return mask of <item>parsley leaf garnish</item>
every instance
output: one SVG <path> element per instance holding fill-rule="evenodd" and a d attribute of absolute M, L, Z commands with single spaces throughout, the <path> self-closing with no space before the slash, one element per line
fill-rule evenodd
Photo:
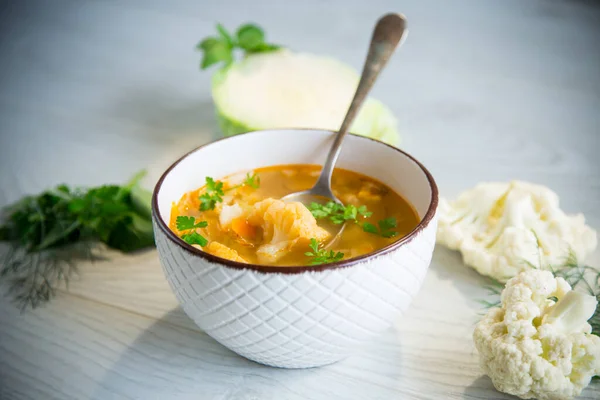
<path fill-rule="evenodd" d="M 225 191 L 229 191 L 234 190 L 243 186 L 248 186 L 257 189 L 260 187 L 260 177 L 258 174 L 254 173 L 253 174 L 247 173 L 245 179 L 239 184 L 229 188 Z"/>
<path fill-rule="evenodd" d="M 177 229 L 181 231 L 186 230 L 198 228 L 203 228 L 208 225 L 207 221 L 200 221 L 196 223 L 195 217 L 187 216 L 178 216 L 176 219 L 176 225 Z"/>
<path fill-rule="evenodd" d="M 208 244 L 208 240 L 204 237 L 196 232 L 192 232 L 190 233 L 186 233 L 181 236 L 182 239 L 187 243 L 191 245 L 192 245 L 196 244 L 201 246 L 202 247 L 206 246 Z"/>
<path fill-rule="evenodd" d="M 364 204 L 363 206 L 359 206 L 357 210 L 358 214 L 366 218 L 370 217 L 372 214 L 372 212 L 369 212 Z"/>
<path fill-rule="evenodd" d="M 343 259 L 344 255 L 342 252 L 337 252 L 337 253 L 332 250 L 328 251 L 324 249 L 319 249 L 319 243 L 315 238 L 311 238 L 309 247 L 313 251 L 304 253 L 306 256 L 312 258 L 309 263 L 309 265 L 317 265 L 335 262 Z"/>
<path fill-rule="evenodd" d="M 378 235 L 387 238 L 395 237 L 399 233 L 392 229 L 397 227 L 397 220 L 393 217 L 391 217 L 378 221 L 377 227 L 373 224 L 366 222 L 362 225 L 364 231 L 370 233 Z"/>
<path fill-rule="evenodd" d="M 344 205 L 331 201 L 325 204 L 321 204 L 314 202 L 309 205 L 308 208 L 316 219 L 328 218 L 332 223 L 339 225 L 349 220 L 359 224 L 358 217 L 369 218 L 372 214 L 364 204 L 358 207 L 352 205 Z M 391 217 L 379 221 L 377 225 L 367 222 L 362 223 L 363 231 L 381 236 L 387 238 L 394 237 L 399 233 L 393 229 L 397 227 L 397 222 L 395 218 Z"/>
<path fill-rule="evenodd" d="M 214 179 L 210 177 L 205 177 L 206 185 L 206 192 L 198 197 L 201 201 L 200 208 L 201 211 L 206 211 L 214 209 L 216 204 L 217 203 L 223 201 L 222 197 L 224 194 L 223 187 L 223 183 L 219 181 L 214 181 Z"/>
<path fill-rule="evenodd" d="M 257 190 L 260 186 L 260 177 L 259 175 L 255 173 L 253 174 L 247 173 L 246 177 L 243 183 L 243 184 L 251 187 Z"/>
<path fill-rule="evenodd" d="M 225 191 L 223 188 L 224 184 L 220 181 L 216 181 L 211 177 L 205 177 L 206 187 L 205 193 L 199 196 L 201 202 L 200 206 L 200 210 L 203 211 L 213 210 L 218 202 L 222 202 Z M 260 187 L 260 179 L 259 175 L 255 173 L 253 174 L 247 173 L 246 177 L 241 184 L 227 189 L 227 191 L 233 190 L 245 185 L 257 189 Z"/>
<path fill-rule="evenodd" d="M 378 229 L 374 224 L 366 222 L 366 223 L 363 224 L 363 231 L 370 233 L 377 234 L 379 234 L 379 230 Z"/>
<path fill-rule="evenodd" d="M 201 69 L 205 69 L 215 64 L 222 63 L 225 67 L 231 64 L 234 59 L 234 50 L 237 48 L 244 51 L 245 55 L 256 53 L 273 51 L 279 49 L 277 45 L 266 43 L 264 31 L 258 26 L 253 24 L 244 24 L 237 29 L 235 36 L 231 35 L 221 24 L 217 24 L 218 36 L 212 36 L 204 39 L 196 46 L 198 50 L 203 51 L 203 56 L 201 64 Z"/>
<path fill-rule="evenodd" d="M 345 206 L 332 201 L 330 202 L 323 204 L 312 202 L 308 207 L 314 217 L 317 219 L 327 218 L 335 224 L 341 224 L 347 221 L 352 221 L 357 222 L 358 215 L 366 218 L 372 215 L 364 205 L 357 207 L 353 205 L 349 205 Z"/>
<path fill-rule="evenodd" d="M 195 217 L 187 216 L 178 216 L 176 219 L 176 226 L 178 230 L 182 231 L 187 230 L 187 231 L 198 228 L 203 228 L 209 225 L 207 221 L 198 221 L 197 223 Z M 195 231 L 187 232 L 181 235 L 181 238 L 187 243 L 192 245 L 196 244 L 203 247 L 208 244 L 208 240 L 200 234 Z"/>

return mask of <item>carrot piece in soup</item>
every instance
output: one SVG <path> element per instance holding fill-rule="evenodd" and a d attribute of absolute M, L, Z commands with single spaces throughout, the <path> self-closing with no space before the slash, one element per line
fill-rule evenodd
<path fill-rule="evenodd" d="M 243 217 L 239 217 L 232 220 L 231 224 L 231 228 L 236 234 L 245 239 L 251 240 L 255 238 L 257 233 L 256 228 L 248 223 L 248 221 Z"/>
<path fill-rule="evenodd" d="M 216 256 L 228 259 L 234 261 L 245 263 L 247 262 L 244 258 L 239 255 L 237 251 L 226 246 L 218 242 L 214 241 L 209 243 L 203 250 L 207 252 Z"/>

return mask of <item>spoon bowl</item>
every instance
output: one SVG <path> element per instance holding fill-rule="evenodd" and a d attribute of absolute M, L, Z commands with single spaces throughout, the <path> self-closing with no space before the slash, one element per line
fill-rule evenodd
<path fill-rule="evenodd" d="M 298 201 L 307 206 L 314 202 L 321 203 L 332 201 L 344 205 L 334 194 L 331 188 L 331 178 L 344 138 L 379 74 L 391 57 L 393 53 L 407 33 L 405 16 L 399 14 L 391 13 L 380 18 L 376 24 L 373 32 L 369 49 L 358 86 L 349 108 L 339 130 L 336 134 L 333 143 L 316 184 L 310 189 L 289 194 L 281 199 L 285 201 Z M 331 246 L 340 236 L 347 223 L 343 223 L 337 232 L 332 232 L 333 239 L 329 241 L 326 248 Z"/>
<path fill-rule="evenodd" d="M 342 205 L 344 204 L 334 195 L 332 191 L 328 195 L 316 194 L 313 186 L 313 188 L 303 191 L 292 193 L 283 197 L 282 200 L 289 202 L 300 202 L 308 208 L 312 203 L 327 204 L 330 200 Z M 337 225 L 332 223 L 322 224 L 318 224 L 332 234 L 331 239 L 327 242 L 323 248 L 328 249 L 332 247 L 336 244 L 342 233 L 347 225 L 347 223 Z M 327 190 L 331 190 L 328 187 Z"/>

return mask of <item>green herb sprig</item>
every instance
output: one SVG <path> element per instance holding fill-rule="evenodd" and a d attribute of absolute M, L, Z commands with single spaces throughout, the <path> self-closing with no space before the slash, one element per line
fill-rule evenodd
<path fill-rule="evenodd" d="M 244 186 L 246 186 L 250 187 L 254 189 L 258 189 L 260 186 L 260 177 L 258 174 L 254 173 L 253 174 L 247 173 L 245 178 L 242 183 L 239 184 L 229 188 L 226 190 L 229 191 L 234 190 Z"/>
<path fill-rule="evenodd" d="M 187 216 L 178 216 L 176 219 L 176 226 L 179 231 L 187 231 L 199 228 L 203 228 L 208 226 L 208 221 L 198 221 L 197 223 L 195 217 Z M 185 242 L 191 245 L 200 245 L 202 248 L 208 244 L 208 240 L 203 236 L 195 231 L 191 232 L 185 232 L 180 236 Z"/>
<path fill-rule="evenodd" d="M 394 217 L 391 217 L 378 221 L 377 226 L 366 221 L 362 226 L 364 231 L 370 233 L 375 234 L 381 236 L 385 238 L 389 238 L 397 236 L 398 232 L 392 229 L 397 228 L 397 221 Z"/>
<path fill-rule="evenodd" d="M 35 196 L 27 196 L 4 209 L 0 218 L 0 241 L 8 244 L 7 252 L 3 255 L 0 277 L 9 283 L 9 292 L 22 309 L 29 307 L 34 308 L 52 298 L 60 282 L 67 283 L 77 269 L 77 262 L 83 260 L 95 260 L 101 258 L 93 253 L 100 242 L 125 253 L 154 246 L 150 204 L 151 193 L 141 188 L 139 183 L 145 173 L 141 172 L 124 186 L 108 185 L 92 188 L 70 188 L 64 184 Z"/>
<path fill-rule="evenodd" d="M 197 45 L 197 49 L 203 52 L 203 57 L 201 63 L 201 69 L 206 69 L 215 64 L 222 63 L 226 66 L 230 65 L 234 60 L 234 52 L 235 48 L 243 50 L 245 55 L 278 50 L 280 46 L 266 42 L 264 31 L 258 26 L 254 24 L 245 24 L 240 26 L 236 31 L 235 35 L 231 35 L 221 24 L 217 24 L 218 35 L 205 38 Z"/>
<path fill-rule="evenodd" d="M 205 187 L 206 185 L 205 193 L 199 196 L 200 202 L 200 211 L 206 211 L 213 210 L 216 206 L 217 203 L 222 202 L 226 191 L 230 191 L 243 186 L 248 186 L 257 189 L 260 187 L 260 176 L 257 174 L 253 174 L 247 173 L 247 174 L 243 182 L 226 190 L 223 189 L 224 185 L 222 181 L 216 181 L 211 177 L 205 177 Z"/>
<path fill-rule="evenodd" d="M 181 238 L 187 243 L 191 245 L 199 245 L 202 247 L 206 246 L 208 244 L 208 240 L 203 236 L 200 234 L 196 232 L 192 232 L 188 233 L 181 234 Z"/>
<path fill-rule="evenodd" d="M 195 217 L 187 216 L 178 216 L 176 219 L 176 226 L 179 231 L 181 231 L 199 228 L 204 228 L 209 224 L 205 221 L 201 221 L 197 222 L 196 221 Z"/>
<path fill-rule="evenodd" d="M 319 242 L 315 238 L 311 238 L 309 246 L 312 251 L 305 253 L 306 256 L 310 258 L 309 265 L 317 265 L 330 263 L 342 260 L 345 255 L 341 252 L 335 252 L 332 250 L 328 251 L 324 249 L 319 249 Z"/>
<path fill-rule="evenodd" d="M 325 204 L 321 204 L 313 201 L 308 207 L 312 214 L 317 219 L 328 219 L 335 224 L 342 224 L 348 221 L 354 222 L 360 224 L 358 217 L 369 218 L 372 214 L 364 204 L 358 207 L 352 205 L 344 205 L 331 201 Z M 363 231 L 387 238 L 396 237 L 398 232 L 393 229 L 397 227 L 397 220 L 393 216 L 385 219 L 378 221 L 377 225 L 367 222 L 361 224 Z"/>
<path fill-rule="evenodd" d="M 215 181 L 212 177 L 205 177 L 206 187 L 206 192 L 199 196 L 201 202 L 200 206 L 200 210 L 203 211 L 213 210 L 218 202 L 222 202 L 222 196 L 224 196 L 223 183 L 219 181 Z"/>
<path fill-rule="evenodd" d="M 254 173 L 253 174 L 247 173 L 246 177 L 243 183 L 243 185 L 244 185 L 257 189 L 260 187 L 260 177 L 258 174 Z"/>
<path fill-rule="evenodd" d="M 333 224 L 341 224 L 347 221 L 351 221 L 358 222 L 358 216 L 367 218 L 371 216 L 373 212 L 369 212 L 364 205 L 357 207 L 353 205 L 344 205 L 331 201 L 325 204 L 321 204 L 313 201 L 308 207 L 312 214 L 317 219 L 328 218 Z"/>

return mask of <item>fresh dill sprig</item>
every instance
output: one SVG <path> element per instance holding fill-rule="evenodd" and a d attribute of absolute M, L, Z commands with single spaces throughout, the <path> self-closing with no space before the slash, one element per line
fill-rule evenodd
<path fill-rule="evenodd" d="M 35 252 L 27 252 L 22 247 L 11 245 L 2 260 L 2 266 L 0 270 L 0 279 L 7 281 L 8 285 L 7 293 L 19 307 L 23 311 L 28 308 L 34 309 L 40 305 L 51 300 L 56 295 L 56 291 L 61 287 L 68 289 L 69 281 L 78 274 L 77 264 L 81 261 L 95 261 L 104 259 L 95 252 L 97 245 L 93 242 L 84 241 Z"/>
<path fill-rule="evenodd" d="M 486 276 L 487 283 L 484 287 L 488 292 L 488 294 L 493 298 L 490 300 L 478 300 L 478 302 L 484 306 L 484 309 L 487 309 L 501 306 L 500 295 L 505 286 L 503 283 L 495 279 Z"/>

